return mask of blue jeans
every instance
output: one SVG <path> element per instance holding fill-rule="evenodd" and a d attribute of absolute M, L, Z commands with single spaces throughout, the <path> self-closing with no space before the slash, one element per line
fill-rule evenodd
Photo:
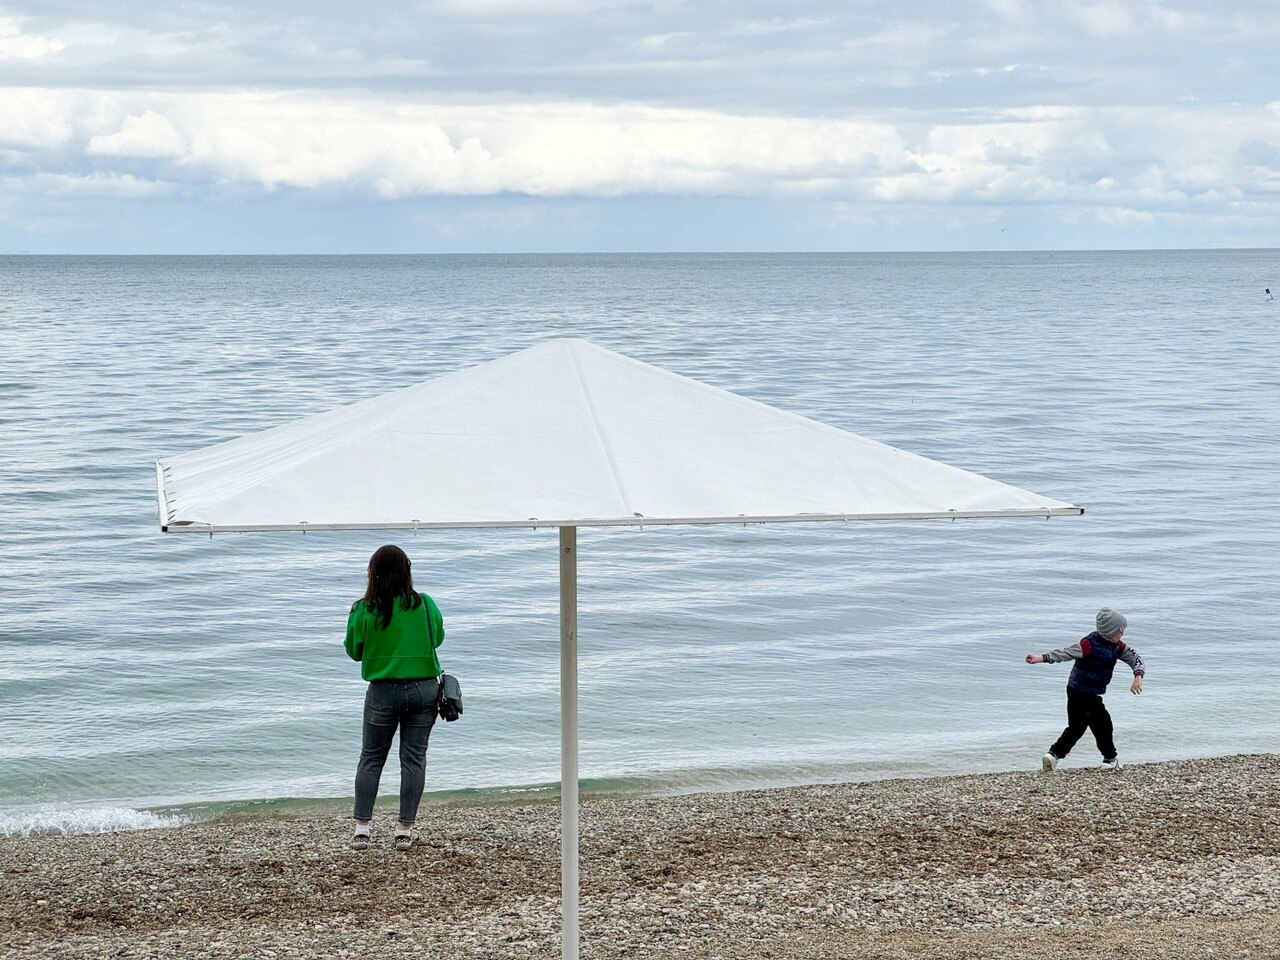
<path fill-rule="evenodd" d="M 438 714 L 437 706 L 439 679 L 387 680 L 370 682 L 366 692 L 363 715 L 363 742 L 355 780 L 354 819 L 371 820 L 382 770 L 398 727 L 400 734 L 399 756 L 401 767 L 400 802 L 400 821 L 408 825 L 414 822 L 425 783 L 425 762 L 429 736 Z"/>

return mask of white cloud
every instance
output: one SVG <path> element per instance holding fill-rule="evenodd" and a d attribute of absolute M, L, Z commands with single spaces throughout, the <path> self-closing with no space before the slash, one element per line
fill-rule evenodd
<path fill-rule="evenodd" d="M 599 9 L 622 5 L 627 0 L 540 0 L 536 3 L 530 3 L 526 0 L 429 0 L 424 4 L 438 12 L 445 12 L 461 16 L 492 16 L 505 14 L 512 15 L 516 14 L 548 18 L 576 13 L 590 13 Z"/>
<path fill-rule="evenodd" d="M 81 175 L 69 174 L 39 173 L 29 177 L 7 177 L 0 179 L 6 192 L 17 193 L 38 193 L 47 197 L 111 198 L 134 199 L 157 197 L 172 194 L 174 185 L 138 177 L 131 174 L 95 173 Z"/>
<path fill-rule="evenodd" d="M 828 178 L 839 184 L 871 175 L 904 157 L 904 142 L 889 122 L 741 116 L 716 112 L 664 109 L 635 105 L 598 106 L 582 103 L 434 105 L 374 98 L 338 98 L 307 94 L 114 94 L 28 92 L 26 109 L 0 115 L 0 142 L 61 149 L 80 138 L 86 157 L 168 159 L 215 182 L 255 183 L 268 188 L 353 188 L 391 197 L 425 194 L 617 195 L 642 192 L 768 194 L 794 181 Z"/>
<path fill-rule="evenodd" d="M 695 34 L 688 32 L 674 32 L 669 33 L 645 36 L 636 41 L 635 46 L 640 49 L 647 50 L 664 50 L 680 42 L 693 39 Z"/>
<path fill-rule="evenodd" d="M 1137 22 L 1127 5 L 1117 2 L 1107 2 L 1088 4 L 1067 4 L 1065 8 L 1067 12 L 1080 22 L 1090 32 L 1101 37 L 1114 37 L 1134 32 L 1137 28 Z"/>
<path fill-rule="evenodd" d="M 73 137 L 75 120 L 87 112 L 89 97 L 82 95 L 69 95 L 63 91 L 39 89 L 20 89 L 8 88 L 0 98 L 0 146 L 23 150 L 52 150 Z"/>
<path fill-rule="evenodd" d="M 21 27 L 22 20 L 11 17 L 0 17 L 0 60 L 10 58 L 25 60 L 35 60 L 65 50 L 66 44 L 59 39 L 24 33 Z"/>
<path fill-rule="evenodd" d="M 795 18 L 769 17 L 763 18 L 737 21 L 729 26 L 728 32 L 750 36 L 765 36 L 782 33 L 812 30 L 832 23 L 832 18 L 823 18 L 803 17 Z"/>
<path fill-rule="evenodd" d="M 142 158 L 175 158 L 183 156 L 187 151 L 187 144 L 168 118 L 151 110 L 146 110 L 143 114 L 126 116 L 118 132 L 106 135 L 94 135 L 89 140 L 85 151 L 90 154 Z"/>
<path fill-rule="evenodd" d="M 955 203 L 994 209 L 1035 205 L 1068 222 L 1123 228 L 1150 226 L 1152 217 L 1280 214 L 1275 144 L 1280 144 L 1280 113 L 1268 107 L 1098 108 L 1042 106 L 923 119 L 907 111 L 840 118 L 769 116 L 576 102 L 437 104 L 367 95 L 26 90 L 0 99 L 0 158 L 13 170 L 36 169 L 39 175 L 9 174 L 8 185 L 23 195 L 157 197 L 182 189 L 185 196 L 244 195 L 245 190 L 343 193 L 358 197 L 474 196 L 611 197 L 640 194 L 802 198 L 892 209 L 943 211 Z"/>
<path fill-rule="evenodd" d="M 1101 0 L 1094 3 L 1067 3 L 1064 8 L 1066 12 L 1084 26 L 1086 30 L 1098 37 L 1111 38 L 1122 37 L 1154 30 L 1177 31 L 1201 22 L 1201 18 L 1188 15 L 1159 0 Z"/>
<path fill-rule="evenodd" d="M 1004 19 L 1011 20 L 1020 20 L 1027 16 L 1027 12 L 1022 0 L 984 0 L 984 5 L 994 13 Z"/>
<path fill-rule="evenodd" d="M 927 23 L 901 22 L 891 24 L 869 35 L 853 37 L 845 40 L 842 45 L 846 49 L 862 52 L 869 48 L 885 48 L 910 54 L 913 60 L 924 60 L 931 43 L 949 38 L 946 27 Z"/>
<path fill-rule="evenodd" d="M 1156 216 L 1149 211 L 1123 207 L 1098 207 L 1093 210 L 1092 214 L 1094 222 L 1100 225 L 1116 227 L 1140 227 L 1154 225 L 1157 221 Z"/>

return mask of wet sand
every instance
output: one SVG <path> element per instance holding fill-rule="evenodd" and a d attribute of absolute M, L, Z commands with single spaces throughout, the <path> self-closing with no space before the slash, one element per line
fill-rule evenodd
<path fill-rule="evenodd" d="M 583 958 L 645 957 L 746 958 L 1280 958 L 1280 755 L 1257 755 L 1133 766 L 1114 774 L 1088 769 L 860 783 L 660 798 L 588 797 L 582 803 Z M 383 800 L 371 850 L 349 851 L 350 822 L 340 811 L 218 820 L 168 829 L 90 836 L 0 839 L 0 956 L 79 958 L 559 957 L 557 804 L 425 807 L 420 844 L 406 854 L 390 849 L 394 802 Z"/>

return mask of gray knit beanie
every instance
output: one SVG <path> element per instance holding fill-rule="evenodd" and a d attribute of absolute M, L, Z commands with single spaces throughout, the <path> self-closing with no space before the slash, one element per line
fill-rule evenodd
<path fill-rule="evenodd" d="M 1109 639 L 1127 629 L 1127 619 L 1121 614 L 1105 607 L 1097 613 L 1096 624 L 1097 632 L 1105 638 Z"/>

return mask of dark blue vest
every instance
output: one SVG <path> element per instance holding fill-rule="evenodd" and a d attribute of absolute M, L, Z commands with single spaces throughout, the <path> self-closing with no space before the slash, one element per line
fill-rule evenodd
<path fill-rule="evenodd" d="M 1126 646 L 1121 642 L 1114 644 L 1105 639 L 1099 633 L 1094 632 L 1080 642 L 1087 653 L 1083 658 L 1076 661 L 1069 677 L 1068 686 L 1086 692 L 1100 695 L 1104 694 L 1111 679 L 1117 659 Z"/>

